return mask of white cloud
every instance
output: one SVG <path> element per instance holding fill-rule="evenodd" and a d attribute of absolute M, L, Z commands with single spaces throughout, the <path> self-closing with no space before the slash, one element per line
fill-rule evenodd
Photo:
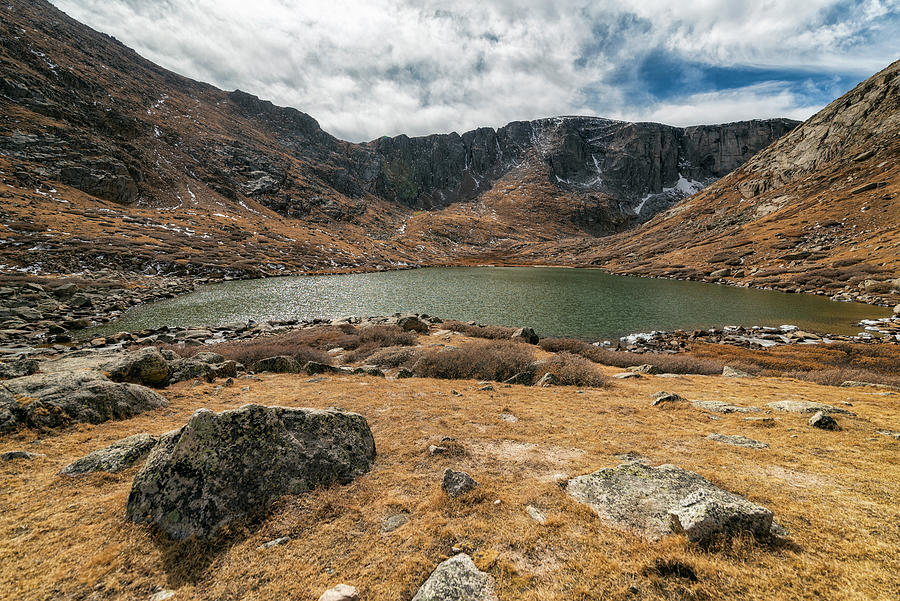
<path fill-rule="evenodd" d="M 189 0 L 52 0 L 70 15 L 114 36 L 164 67 L 227 89 L 238 88 L 311 114 L 330 133 L 355 141 L 402 133 L 413 135 L 500 125 L 512 120 L 576 113 L 635 118 L 670 115 L 669 122 L 695 119 L 710 121 L 769 116 L 770 110 L 789 117 L 812 111 L 801 91 L 771 85 L 740 94 L 727 91 L 679 98 L 677 90 L 661 98 L 642 94 L 635 69 L 649 50 L 661 50 L 677 60 L 688 60 L 709 65 L 799 68 L 822 72 L 836 71 L 862 78 L 896 58 L 896 44 L 889 31 L 896 26 L 899 0 L 856 0 L 854 9 L 843 11 L 846 0 L 767 1 L 705 0 L 694 2 L 603 0 L 460 0 L 454 3 L 432 0 L 342 0 L 293 2 L 288 0 Z"/>

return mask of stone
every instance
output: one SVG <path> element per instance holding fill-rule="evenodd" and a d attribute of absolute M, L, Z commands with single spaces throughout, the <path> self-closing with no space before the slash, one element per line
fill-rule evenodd
<path fill-rule="evenodd" d="M 733 413 L 743 413 L 760 412 L 759 408 L 753 407 L 732 405 L 721 401 L 710 401 L 697 400 L 689 402 L 696 408 L 713 412 L 726 414 Z"/>
<path fill-rule="evenodd" d="M 654 375 L 662 373 L 662 370 L 656 366 L 651 364 L 643 364 L 641 365 L 631 366 L 625 369 L 629 372 L 640 374 L 647 374 Z"/>
<path fill-rule="evenodd" d="M 303 371 L 310 375 L 315 375 L 325 373 L 340 373 L 343 371 L 339 368 L 328 364 L 312 361 L 308 361 L 303 367 Z"/>
<path fill-rule="evenodd" d="M 439 564 L 413 597 L 412 601 L 497 601 L 492 577 L 478 569 L 470 557 L 464 553 L 460 553 Z"/>
<path fill-rule="evenodd" d="M 76 476 L 88 473 L 100 471 L 116 473 L 133 465 L 141 458 L 146 455 L 156 443 L 159 438 L 145 433 L 140 433 L 114 442 L 105 448 L 96 450 L 66 466 L 60 473 L 70 476 Z"/>
<path fill-rule="evenodd" d="M 289 536 L 284 536 L 266 542 L 259 546 L 260 550 L 281 546 L 287 543 L 291 540 Z"/>
<path fill-rule="evenodd" d="M 127 504 L 126 517 L 134 522 L 155 524 L 176 541 L 190 537 L 209 538 L 226 525 L 265 508 L 270 501 L 279 496 L 303 494 L 316 487 L 348 482 L 370 470 L 375 459 L 375 444 L 366 420 L 360 415 L 335 409 L 322 410 L 247 405 L 217 414 L 203 408 L 195 412 L 184 427 L 162 436 L 135 477 Z"/>
<path fill-rule="evenodd" d="M 26 460 L 32 460 L 43 455 L 38 454 L 20 450 L 10 451 L 4 452 L 0 454 L 0 458 L 4 461 L 10 461 L 23 459 Z"/>
<path fill-rule="evenodd" d="M 224 357 L 220 354 L 207 351 L 197 353 L 190 358 L 196 361 L 208 364 L 220 364 L 226 361 Z"/>
<path fill-rule="evenodd" d="M 621 379 L 637 379 L 642 377 L 642 375 L 638 373 L 630 372 L 621 372 L 623 373 L 614 374 L 612 378 Z"/>
<path fill-rule="evenodd" d="M 175 591 L 170 589 L 165 589 L 157 592 L 152 595 L 149 599 L 149 601 L 167 601 L 171 599 L 175 596 Z"/>
<path fill-rule="evenodd" d="M 442 488 L 450 497 L 455 498 L 474 489 L 479 486 L 478 482 L 472 478 L 469 474 L 463 471 L 455 471 L 448 468 L 444 472 L 442 480 Z"/>
<path fill-rule="evenodd" d="M 111 380 L 117 382 L 128 382 L 155 387 L 163 387 L 169 382 L 170 370 L 168 361 L 162 355 L 159 350 L 153 347 L 147 347 L 135 352 L 125 354 L 107 367 L 105 371 Z"/>
<path fill-rule="evenodd" d="M 398 371 L 396 375 L 396 379 L 405 379 L 414 377 L 414 373 L 408 368 L 401 367 Z"/>
<path fill-rule="evenodd" d="M 318 601 L 358 601 L 360 597 L 356 588 L 342 583 L 332 588 L 327 590 L 319 597 Z"/>
<path fill-rule="evenodd" d="M 9 379 L 31 375 L 36 373 L 39 369 L 39 362 L 34 359 L 22 359 L 17 361 L 0 363 L 0 379 Z"/>
<path fill-rule="evenodd" d="M 415 316 L 406 316 L 399 318 L 397 324 L 403 331 L 414 331 L 420 333 L 426 333 L 429 329 L 429 324 Z"/>
<path fill-rule="evenodd" d="M 724 435 L 715 433 L 711 433 L 706 438 L 720 443 L 756 449 L 762 449 L 770 447 L 767 443 L 760 442 L 740 435 Z"/>
<path fill-rule="evenodd" d="M 847 410 L 839 408 L 826 404 L 817 402 L 797 400 L 785 400 L 768 403 L 767 406 L 779 411 L 797 413 L 815 413 L 820 412 L 841 414 L 854 416 L 855 414 Z"/>
<path fill-rule="evenodd" d="M 722 372 L 722 376 L 726 377 L 747 378 L 754 377 L 749 373 L 730 366 L 725 366 Z"/>
<path fill-rule="evenodd" d="M 290 357 L 286 356 L 277 356 L 275 357 L 265 358 L 255 362 L 252 366 L 253 371 L 258 372 L 285 373 L 299 373 L 301 368 L 297 361 Z"/>
<path fill-rule="evenodd" d="M 409 515 L 406 513 L 400 513 L 388 517 L 383 520 L 381 529 L 383 533 L 388 533 L 396 530 L 409 522 Z"/>
<path fill-rule="evenodd" d="M 896 391 L 900 391 L 900 387 L 883 384 L 867 382 L 857 381 L 848 380 L 841 383 L 841 387 L 872 387 L 876 388 Z"/>
<path fill-rule="evenodd" d="M 533 386 L 540 387 L 549 387 L 557 385 L 558 383 L 556 376 L 549 372 L 546 372 Z"/>
<path fill-rule="evenodd" d="M 516 416 L 510 413 L 505 412 L 501 412 L 498 416 L 501 420 L 509 422 L 514 423 L 518 422 L 519 420 Z"/>
<path fill-rule="evenodd" d="M 817 411 L 808 421 L 808 425 L 817 428 L 825 430 L 836 431 L 841 429 L 837 421 L 833 417 L 822 411 Z"/>
<path fill-rule="evenodd" d="M 531 505 L 526 506 L 526 511 L 533 520 L 539 524 L 544 525 L 546 521 L 546 518 L 543 513 L 537 508 Z"/>
<path fill-rule="evenodd" d="M 516 330 L 510 337 L 511 340 L 520 340 L 529 344 L 537 345 L 540 341 L 540 338 L 531 327 L 523 327 Z"/>
<path fill-rule="evenodd" d="M 489 384 L 484 384 L 478 388 L 478 391 L 495 391 L 495 389 L 493 385 Z"/>
<path fill-rule="evenodd" d="M 900 431 L 881 430 L 877 430 L 876 433 L 893 438 L 900 441 Z"/>
<path fill-rule="evenodd" d="M 729 535 L 746 530 L 758 536 L 769 536 L 772 532 L 772 512 L 738 495 L 718 488 L 699 474 L 668 464 L 655 467 L 640 463 L 625 463 L 613 468 L 607 468 L 569 480 L 565 491 L 574 499 L 589 506 L 604 520 L 621 529 L 632 531 L 652 540 L 678 532 L 684 532 L 691 541 L 700 542 L 718 534 Z"/>
<path fill-rule="evenodd" d="M 674 393 L 670 393 L 663 391 L 655 393 L 651 398 L 653 399 L 651 406 L 658 406 L 666 403 L 677 402 L 682 402 L 686 400 L 678 395 Z"/>
<path fill-rule="evenodd" d="M 32 375 L 0 382 L 0 432 L 9 432 L 22 425 L 43 430 L 63 427 L 77 422 L 97 424 L 110 420 L 126 419 L 143 412 L 168 406 L 168 401 L 153 390 L 136 384 L 113 382 L 100 373 L 91 371 L 62 371 L 53 373 Z"/>

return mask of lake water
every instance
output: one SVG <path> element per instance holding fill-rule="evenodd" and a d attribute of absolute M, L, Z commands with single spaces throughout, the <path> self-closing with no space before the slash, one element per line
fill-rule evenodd
<path fill-rule="evenodd" d="M 492 325 L 531 326 L 541 335 L 571 336 L 587 339 L 614 338 L 630 333 L 654 330 L 691 329 L 730 325 L 796 325 L 812 331 L 853 334 L 862 330 L 851 324 L 862 319 L 889 315 L 887 309 L 862 304 L 833 302 L 824 297 L 774 292 L 694 282 L 609 275 L 599 270 L 531 267 L 455 267 L 343 275 L 272 278 L 226 282 L 203 287 L 192 294 L 140 306 L 128 311 L 122 318 L 95 331 L 106 333 L 171 325 L 220 325 L 233 322 L 387 315 L 397 312 L 413 312 Z"/>

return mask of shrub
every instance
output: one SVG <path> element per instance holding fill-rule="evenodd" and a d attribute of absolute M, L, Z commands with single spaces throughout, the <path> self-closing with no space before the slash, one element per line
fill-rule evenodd
<path fill-rule="evenodd" d="M 503 381 L 515 375 L 524 373 L 533 378 L 535 370 L 532 351 L 529 346 L 511 341 L 478 341 L 457 348 L 449 347 L 434 349 L 429 349 L 422 353 L 412 368 L 416 376 L 446 379 L 473 379 Z"/>
<path fill-rule="evenodd" d="M 364 360 L 381 348 L 403 346 L 412 346 L 417 344 L 417 336 L 412 332 L 407 332 L 394 325 L 387 326 L 373 326 L 360 329 L 356 341 L 352 342 L 350 347 L 343 347 L 354 349 L 345 356 L 346 361 L 352 363 Z"/>
<path fill-rule="evenodd" d="M 623 368 L 643 364 L 651 364 L 668 373 L 710 375 L 721 374 L 725 362 L 717 359 L 697 357 L 687 353 L 672 354 L 668 353 L 631 353 L 595 346 L 576 339 L 564 338 L 545 338 L 540 343 L 541 348 L 549 352 L 566 352 L 579 355 L 596 363 Z"/>
<path fill-rule="evenodd" d="M 421 350 L 413 347 L 394 346 L 396 347 L 387 347 L 376 351 L 367 357 L 367 362 L 380 367 L 391 368 L 395 368 L 403 366 L 411 367 L 420 354 Z"/>
<path fill-rule="evenodd" d="M 463 334 L 467 336 L 495 340 L 499 340 L 510 339 L 515 332 L 516 328 L 501 326 L 486 326 L 474 325 L 458 321 L 448 321 L 443 324 L 444 328 Z"/>
<path fill-rule="evenodd" d="M 595 387 L 601 387 L 609 384 L 606 376 L 600 372 L 594 363 L 584 357 L 567 352 L 561 352 L 540 365 L 537 371 L 537 377 L 542 377 L 545 373 L 551 373 L 559 384 L 564 385 Z"/>

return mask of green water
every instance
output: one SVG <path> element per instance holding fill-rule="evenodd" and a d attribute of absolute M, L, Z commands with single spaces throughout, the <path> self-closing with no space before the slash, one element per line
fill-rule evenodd
<path fill-rule="evenodd" d="M 102 328 L 104 332 L 141 329 L 169 325 L 219 325 L 252 319 L 257 321 L 387 315 L 397 312 L 414 312 L 488 324 L 532 327 L 541 335 L 571 336 L 587 339 L 614 338 L 628 333 L 734 325 L 796 325 L 812 331 L 853 334 L 862 330 L 852 324 L 860 319 L 888 316 L 889 310 L 861 304 L 833 302 L 823 297 L 747 289 L 694 282 L 609 275 L 599 270 L 519 267 L 459 267 L 327 276 L 290 277 L 226 282 L 205 287 L 191 294 L 134 308 L 121 319 Z"/>

